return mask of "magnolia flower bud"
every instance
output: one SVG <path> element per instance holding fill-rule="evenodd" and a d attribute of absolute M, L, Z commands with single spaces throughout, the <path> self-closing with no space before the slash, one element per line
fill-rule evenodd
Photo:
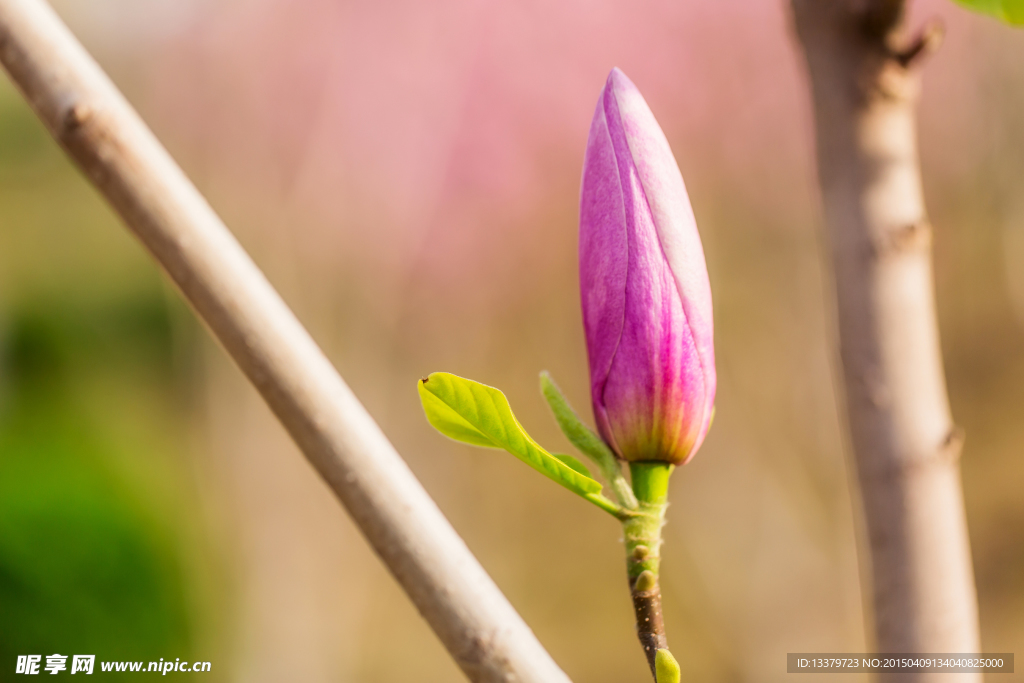
<path fill-rule="evenodd" d="M 619 69 L 613 69 L 600 96 L 590 130 L 582 177 L 579 250 L 582 306 L 590 369 L 593 407 L 599 432 L 619 457 L 628 461 L 661 461 L 679 464 L 691 459 L 703 441 L 711 421 L 716 389 L 711 292 L 701 242 L 683 180 L 665 136 L 635 85 Z"/>

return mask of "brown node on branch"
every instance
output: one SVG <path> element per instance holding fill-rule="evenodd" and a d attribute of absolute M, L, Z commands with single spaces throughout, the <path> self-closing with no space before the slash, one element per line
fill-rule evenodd
<path fill-rule="evenodd" d="M 902 49 L 894 52 L 894 58 L 902 66 L 907 69 L 914 67 L 921 63 L 923 59 L 937 51 L 943 42 L 945 35 L 945 27 L 941 19 L 935 18 L 925 24 L 915 39 Z"/>
<path fill-rule="evenodd" d="M 905 477 L 912 473 L 923 469 L 956 465 L 960 459 L 965 438 L 965 431 L 960 427 L 954 424 L 941 442 L 931 451 L 897 464 L 877 468 L 872 471 L 866 471 L 864 476 L 873 481 L 882 481 Z"/>
<path fill-rule="evenodd" d="M 931 248 L 932 240 L 932 228 L 927 219 L 906 224 L 894 229 L 890 229 L 880 236 L 870 241 L 870 257 L 882 259 L 914 252 L 926 252 Z"/>
<path fill-rule="evenodd" d="M 92 116 L 92 110 L 85 102 L 78 102 L 69 108 L 66 113 L 63 120 L 63 132 L 66 134 L 72 133 L 86 123 Z"/>

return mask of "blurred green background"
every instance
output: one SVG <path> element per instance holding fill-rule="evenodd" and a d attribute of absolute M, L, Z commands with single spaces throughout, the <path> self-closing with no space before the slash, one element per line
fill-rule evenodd
<path fill-rule="evenodd" d="M 126 93 L 306 324 L 477 556 L 573 680 L 596 683 L 646 680 L 646 667 L 635 639 L 617 524 L 508 457 L 447 442 L 429 428 L 418 405 L 414 381 L 432 370 L 446 370 L 503 388 L 524 425 L 542 444 L 570 453 L 538 394 L 537 373 L 548 368 L 580 410 L 590 416 L 576 269 L 576 213 L 582 153 L 594 104 L 609 68 L 620 65 L 644 92 L 680 160 L 703 237 L 715 300 L 719 387 L 716 424 L 698 457 L 674 476 L 663 567 L 667 633 L 689 681 L 782 681 L 787 651 L 864 651 L 855 517 L 845 472 L 841 413 L 834 394 L 831 295 L 822 252 L 807 86 L 783 1 L 761 0 L 653 4 L 642 11 L 610 3 L 486 5 L 466 1 L 377 3 L 318 0 L 63 0 L 55 7 Z M 96 654 L 99 660 L 198 659 L 212 661 L 211 681 L 453 681 L 462 675 L 273 418 L 131 236 L 47 136 L 7 80 L 0 83 L 0 680 L 11 679 L 17 654 Z M 963 472 L 986 652 L 1024 651 L 1024 193 L 1024 35 L 945 1 L 915 3 L 911 24 L 939 15 L 948 38 L 925 72 L 919 131 L 927 200 L 935 228 L 936 290 L 953 416 L 967 433 Z"/>

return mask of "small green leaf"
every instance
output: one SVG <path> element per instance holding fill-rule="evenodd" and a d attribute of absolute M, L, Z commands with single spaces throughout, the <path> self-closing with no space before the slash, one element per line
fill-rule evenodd
<path fill-rule="evenodd" d="M 609 483 L 614 495 L 621 504 L 629 509 L 637 509 L 637 501 L 628 483 L 623 476 L 619 463 L 614 454 L 601 438 L 582 421 L 567 400 L 548 372 L 544 371 L 540 375 L 541 390 L 551 409 L 560 428 L 572 444 L 597 465 L 602 475 Z"/>
<path fill-rule="evenodd" d="M 460 416 L 458 412 L 448 405 L 440 398 L 424 387 L 427 380 L 420 380 L 418 387 L 421 400 L 425 413 L 430 424 L 443 434 L 454 440 L 478 446 L 490 448 L 501 448 L 464 418 Z"/>
<path fill-rule="evenodd" d="M 960 4 L 976 11 L 992 15 L 1010 24 L 1024 25 L 1024 0 L 955 0 Z"/>
<path fill-rule="evenodd" d="M 666 649 L 660 649 L 656 651 L 655 661 L 656 683 L 679 683 L 681 676 L 680 666 L 672 654 Z"/>
<path fill-rule="evenodd" d="M 594 496 L 603 489 L 600 483 L 548 453 L 527 434 L 515 417 L 504 394 L 495 388 L 447 373 L 437 372 L 418 382 L 419 392 L 428 421 L 440 432 L 452 439 L 480 446 L 505 449 L 538 471 L 570 490 L 604 507 Z"/>
<path fill-rule="evenodd" d="M 615 457 L 611 450 L 597 434 L 582 422 L 548 372 L 544 371 L 540 374 L 541 389 L 562 431 L 574 446 L 604 468 L 615 465 Z"/>

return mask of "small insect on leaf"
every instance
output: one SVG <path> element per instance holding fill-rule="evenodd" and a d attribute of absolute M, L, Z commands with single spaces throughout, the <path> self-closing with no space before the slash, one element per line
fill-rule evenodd
<path fill-rule="evenodd" d="M 479 446 L 504 449 L 546 476 L 572 491 L 594 502 L 593 497 L 601 491 L 602 487 L 578 460 L 569 456 L 553 456 L 531 438 L 516 419 L 504 394 L 495 388 L 447 373 L 437 372 L 418 382 L 418 389 L 427 419 L 438 431 L 454 440 Z"/>

